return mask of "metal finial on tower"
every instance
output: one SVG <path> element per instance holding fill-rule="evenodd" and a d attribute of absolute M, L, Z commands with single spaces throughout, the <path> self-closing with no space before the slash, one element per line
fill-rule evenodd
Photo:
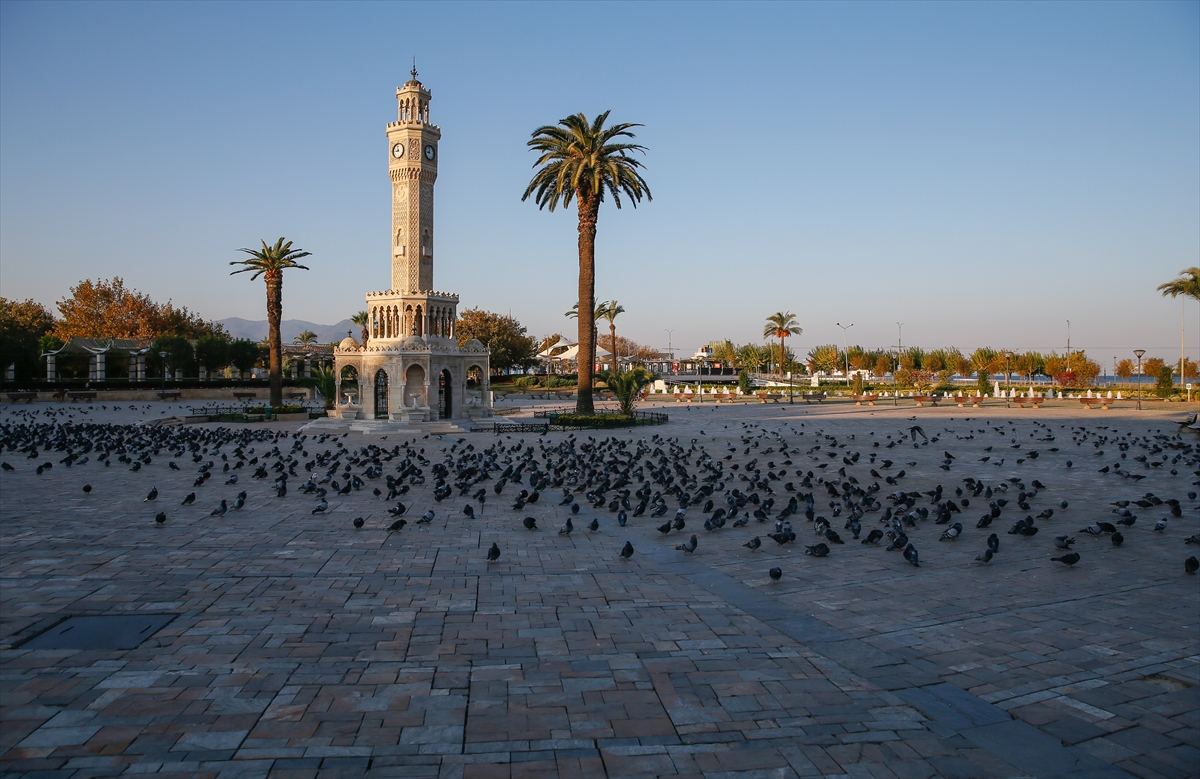
<path fill-rule="evenodd" d="M 415 54 L 413 57 L 413 66 L 411 72 L 412 78 L 416 81 L 418 74 L 415 63 Z"/>

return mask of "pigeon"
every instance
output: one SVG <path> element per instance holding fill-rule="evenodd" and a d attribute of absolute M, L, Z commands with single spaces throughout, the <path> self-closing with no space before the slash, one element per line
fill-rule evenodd
<path fill-rule="evenodd" d="M 1049 558 L 1053 561 L 1064 563 L 1068 566 L 1073 566 L 1082 558 L 1077 552 L 1070 552 L 1070 553 L 1057 557 Z"/>
<path fill-rule="evenodd" d="M 528 530 L 537 530 L 536 518 L 530 516 L 526 516 L 522 521 L 523 526 Z"/>
<path fill-rule="evenodd" d="M 688 542 L 675 546 L 676 550 L 681 550 L 689 554 L 693 553 L 696 550 L 698 542 L 697 537 L 694 533 L 690 538 Z"/>
<path fill-rule="evenodd" d="M 634 548 L 630 541 L 626 541 L 620 553 L 620 556 L 625 559 L 631 558 L 634 553 Z"/>
<path fill-rule="evenodd" d="M 1055 537 L 1054 542 L 1056 548 L 1062 550 L 1070 551 L 1072 543 L 1075 543 L 1075 539 L 1067 535 Z"/>
<path fill-rule="evenodd" d="M 877 528 L 870 531 L 866 539 L 862 540 L 861 544 L 875 544 L 884 536 L 883 531 Z"/>
<path fill-rule="evenodd" d="M 587 527 L 588 527 L 589 531 L 594 532 L 598 530 L 600 525 L 598 519 L 594 518 Z"/>
<path fill-rule="evenodd" d="M 388 532 L 396 532 L 402 530 L 405 525 L 407 524 L 407 520 L 401 518 L 394 521 L 388 528 Z"/>
<path fill-rule="evenodd" d="M 222 516 L 228 511 L 228 507 L 226 499 L 222 499 L 220 505 L 210 513 L 210 516 Z"/>
<path fill-rule="evenodd" d="M 1186 544 L 1200 544 L 1200 533 L 1196 533 L 1186 538 L 1185 541 Z"/>
<path fill-rule="evenodd" d="M 388 514 L 398 517 L 406 513 L 407 508 L 402 502 L 398 502 L 394 508 L 388 509 Z"/>
<path fill-rule="evenodd" d="M 761 547 L 761 542 L 760 538 L 756 536 L 746 543 L 742 545 L 751 550 L 756 550 Z"/>
<path fill-rule="evenodd" d="M 916 567 L 920 567 L 918 553 L 916 548 L 913 544 L 909 543 L 903 553 L 905 559 L 911 564 Z"/>
<path fill-rule="evenodd" d="M 1000 542 L 997 534 L 993 533 L 987 539 L 987 548 L 994 553 L 998 553 Z"/>
<path fill-rule="evenodd" d="M 975 559 L 975 561 L 986 563 L 990 563 L 994 556 L 993 549 L 987 548 L 979 555 Z"/>
<path fill-rule="evenodd" d="M 312 511 L 311 514 L 325 513 L 328 508 L 328 504 L 326 500 L 322 499 L 318 504 Z"/>
<path fill-rule="evenodd" d="M 617 517 L 619 526 L 621 527 L 625 527 L 627 523 L 627 515 L 626 511 L 622 509 L 618 513 Z"/>
<path fill-rule="evenodd" d="M 830 542 L 836 544 L 844 544 L 844 543 L 837 532 L 829 528 L 827 528 L 824 533 L 825 538 Z"/>
<path fill-rule="evenodd" d="M 1124 537 L 1119 531 L 1112 534 L 1110 538 L 1113 546 L 1117 547 L 1121 546 L 1124 540 Z"/>
<path fill-rule="evenodd" d="M 487 554 L 488 563 L 497 561 L 500 556 L 500 550 L 497 544 L 494 541 Z"/>
<path fill-rule="evenodd" d="M 1153 532 L 1160 533 L 1164 532 L 1167 526 L 1168 522 L 1167 518 L 1160 518 L 1156 523 L 1153 529 Z"/>
<path fill-rule="evenodd" d="M 573 524 L 570 517 L 568 517 L 565 524 L 558 529 L 558 535 L 569 535 L 573 532 L 574 528 Z"/>
<path fill-rule="evenodd" d="M 364 525 L 364 521 L 363 517 L 355 517 L 352 522 L 353 526 L 357 529 L 361 529 Z"/>
<path fill-rule="evenodd" d="M 473 506 L 470 504 L 466 504 L 461 512 L 469 518 L 474 518 L 475 515 Z"/>
<path fill-rule="evenodd" d="M 657 531 L 664 535 L 670 534 L 672 528 L 672 524 L 668 521 L 662 525 L 657 527 Z"/>
<path fill-rule="evenodd" d="M 187 495 L 182 501 L 181 505 L 188 505 L 192 504 L 195 500 L 197 495 L 193 492 Z"/>
<path fill-rule="evenodd" d="M 160 526 L 164 524 L 167 518 L 165 512 L 159 512 L 155 517 L 156 524 Z"/>
<path fill-rule="evenodd" d="M 82 489 L 85 494 L 90 494 L 93 488 L 90 484 L 85 484 Z"/>
<path fill-rule="evenodd" d="M 1186 573 L 1191 574 L 1195 574 L 1200 568 L 1200 561 L 1193 555 L 1186 559 L 1184 565 Z"/>
<path fill-rule="evenodd" d="M 155 501 L 158 496 L 158 492 L 157 487 L 153 487 L 150 491 L 146 497 L 143 502 Z"/>
<path fill-rule="evenodd" d="M 805 546 L 805 554 L 817 557 L 824 557 L 828 555 L 830 550 L 826 544 L 822 543 L 811 546 Z"/>
<path fill-rule="evenodd" d="M 774 567 L 769 570 L 769 575 L 771 579 L 775 581 L 779 581 L 782 576 L 782 569 L 778 567 Z"/>
<path fill-rule="evenodd" d="M 962 532 L 962 524 L 956 522 L 944 531 L 940 536 L 940 540 L 956 540 Z"/>
<path fill-rule="evenodd" d="M 428 510 L 417 520 L 417 524 L 429 524 L 434 520 L 435 515 L 433 510 Z"/>
<path fill-rule="evenodd" d="M 15 468 L 6 462 L 0 463 L 0 467 L 5 471 L 15 471 Z"/>

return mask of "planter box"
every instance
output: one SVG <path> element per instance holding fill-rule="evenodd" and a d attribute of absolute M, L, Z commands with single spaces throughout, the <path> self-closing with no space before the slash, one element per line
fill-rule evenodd
<path fill-rule="evenodd" d="M 291 413 L 277 414 L 272 417 L 276 421 L 281 421 L 285 422 L 290 421 L 306 421 L 310 418 L 308 412 L 298 412 L 296 413 Z"/>

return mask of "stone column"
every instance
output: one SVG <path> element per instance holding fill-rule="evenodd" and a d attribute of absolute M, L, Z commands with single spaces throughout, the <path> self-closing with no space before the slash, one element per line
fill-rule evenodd
<path fill-rule="evenodd" d="M 56 360 L 56 355 L 52 354 L 48 354 L 46 357 L 46 377 L 48 381 L 53 381 L 57 379 Z"/>
<path fill-rule="evenodd" d="M 136 369 L 136 377 L 138 381 L 146 381 L 147 361 L 147 357 L 144 353 L 137 356 Z"/>
<path fill-rule="evenodd" d="M 99 381 L 104 381 L 106 378 L 106 353 L 99 353 L 95 355 L 95 379 Z"/>

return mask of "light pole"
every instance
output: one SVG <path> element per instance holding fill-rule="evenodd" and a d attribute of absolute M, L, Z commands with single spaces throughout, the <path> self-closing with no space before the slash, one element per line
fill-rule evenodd
<path fill-rule="evenodd" d="M 1066 320 L 1067 328 L 1067 345 L 1066 350 L 1067 368 L 1067 372 L 1070 373 L 1070 360 L 1071 356 L 1070 343 L 1070 320 Z"/>
<path fill-rule="evenodd" d="M 671 364 L 672 372 L 674 371 L 673 360 L 673 345 L 672 347 L 673 330 L 669 329 L 664 329 L 668 334 L 668 359 Z"/>
<path fill-rule="evenodd" d="M 160 351 L 159 355 L 161 359 L 162 375 L 162 387 L 164 394 L 166 390 L 166 360 L 168 355 L 168 351 Z"/>
<path fill-rule="evenodd" d="M 1137 389 L 1138 393 L 1137 404 L 1137 409 L 1142 410 L 1141 401 L 1142 370 L 1141 365 L 1142 358 L 1146 351 L 1142 349 L 1138 349 L 1133 352 L 1137 359 L 1138 382 Z"/>
<path fill-rule="evenodd" d="M 897 374 L 900 364 L 900 356 L 902 348 L 902 327 L 904 323 L 897 321 L 898 329 L 898 342 L 896 366 L 893 371 L 894 399 L 894 406 L 898 406 L 898 385 Z"/>
<path fill-rule="evenodd" d="M 848 329 L 854 327 L 853 322 L 849 325 L 845 326 L 840 325 L 840 323 L 834 323 L 838 326 L 843 329 L 844 339 L 845 363 L 845 374 L 848 385 L 849 385 L 849 373 L 848 350 L 848 340 L 847 333 Z"/>

